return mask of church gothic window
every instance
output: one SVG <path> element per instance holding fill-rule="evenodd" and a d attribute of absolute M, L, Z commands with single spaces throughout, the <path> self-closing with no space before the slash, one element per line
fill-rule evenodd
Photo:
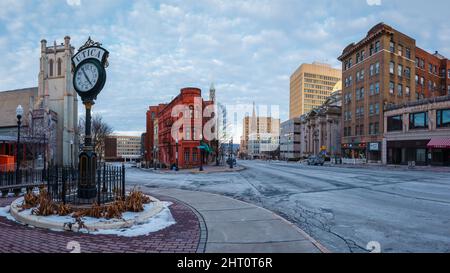
<path fill-rule="evenodd" d="M 54 63 L 53 59 L 50 59 L 49 64 L 49 76 L 52 77 L 53 75 L 53 71 Z"/>
<path fill-rule="evenodd" d="M 58 59 L 57 64 L 57 70 L 58 76 L 61 76 L 62 72 L 62 61 L 59 57 Z"/>

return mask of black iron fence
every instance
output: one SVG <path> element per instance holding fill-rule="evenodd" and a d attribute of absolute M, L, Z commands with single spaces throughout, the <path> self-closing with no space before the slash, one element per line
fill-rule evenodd
<path fill-rule="evenodd" d="M 65 203 L 82 205 L 85 204 L 94 204 L 92 203 L 102 204 L 116 200 L 125 196 L 125 166 L 115 166 L 102 164 L 97 166 L 96 175 L 96 198 L 84 199 L 78 198 L 78 170 L 70 167 L 58 167 L 50 168 L 48 173 L 47 186 L 49 193 L 54 201 Z"/>
<path fill-rule="evenodd" d="M 71 167 L 49 167 L 48 169 L 39 171 L 37 170 L 32 171 L 24 170 L 9 172 L 0 172 L 0 189 L 3 195 L 11 190 L 15 191 L 44 185 L 46 186 L 50 195 L 54 201 L 59 202 L 79 205 L 96 203 L 102 204 L 116 200 L 125 196 L 125 166 L 116 166 L 101 164 L 97 166 L 96 175 L 96 197 L 89 199 L 82 199 L 78 198 L 78 185 L 79 173 L 78 169 Z"/>
<path fill-rule="evenodd" d="M 23 188 L 30 188 L 39 186 L 45 183 L 45 179 L 46 173 L 42 170 L 21 170 L 17 171 L 12 171 L 0 172 L 0 190 L 2 193 L 2 195 L 7 195 L 9 191 L 19 191 Z"/>

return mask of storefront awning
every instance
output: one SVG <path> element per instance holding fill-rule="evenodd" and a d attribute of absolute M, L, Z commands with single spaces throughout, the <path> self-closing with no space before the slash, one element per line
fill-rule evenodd
<path fill-rule="evenodd" d="M 432 138 L 428 144 L 427 145 L 428 148 L 447 149 L 450 149 L 450 138 Z"/>

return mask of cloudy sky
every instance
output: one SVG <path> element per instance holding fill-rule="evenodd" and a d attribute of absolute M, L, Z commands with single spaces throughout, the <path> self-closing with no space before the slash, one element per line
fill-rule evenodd
<path fill-rule="evenodd" d="M 37 86 L 37 77 L 39 65 L 39 41 L 44 38 L 51 44 L 54 40 L 61 44 L 65 35 L 71 36 L 73 45 L 78 49 L 90 35 L 95 41 L 101 41 L 110 53 L 107 83 L 95 106 L 95 112 L 101 113 L 116 131 L 143 131 L 145 127 L 145 112 L 149 105 L 170 101 L 182 87 L 191 86 L 200 87 L 206 95 L 211 82 L 215 83 L 218 100 L 228 104 L 255 103 L 266 105 L 279 105 L 281 119 L 286 120 L 288 116 L 289 94 L 289 76 L 301 63 L 317 61 L 330 63 L 333 67 L 341 67 L 337 59 L 345 46 L 364 37 L 370 27 L 382 21 L 415 38 L 419 46 L 433 52 L 438 49 L 443 55 L 450 56 L 450 24 L 448 20 L 449 0 L 322 0 L 311 1 L 289 0 L 185 0 L 181 1 L 79 0 L 56 0 L 40 1 L 0 0 L 0 90 Z"/>

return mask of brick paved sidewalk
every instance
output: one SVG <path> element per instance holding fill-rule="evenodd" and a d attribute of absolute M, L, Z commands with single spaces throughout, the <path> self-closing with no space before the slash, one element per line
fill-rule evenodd
<path fill-rule="evenodd" d="M 156 196 L 162 201 L 169 201 L 174 204 L 169 207 L 176 222 L 177 223 L 165 229 L 150 234 L 145 236 L 125 237 L 114 235 L 93 235 L 81 233 L 52 231 L 38 228 L 33 228 L 19 224 L 0 216 L 0 253 L 66 253 L 72 251 L 67 248 L 67 244 L 71 241 L 76 241 L 80 243 L 82 253 L 132 253 L 165 252 L 187 253 L 204 252 L 204 241 L 200 240 L 202 236 L 201 231 L 201 221 L 193 210 L 187 206 L 172 198 L 161 196 Z M 4 207 L 10 204 L 16 198 L 0 198 L 0 207 Z"/>

